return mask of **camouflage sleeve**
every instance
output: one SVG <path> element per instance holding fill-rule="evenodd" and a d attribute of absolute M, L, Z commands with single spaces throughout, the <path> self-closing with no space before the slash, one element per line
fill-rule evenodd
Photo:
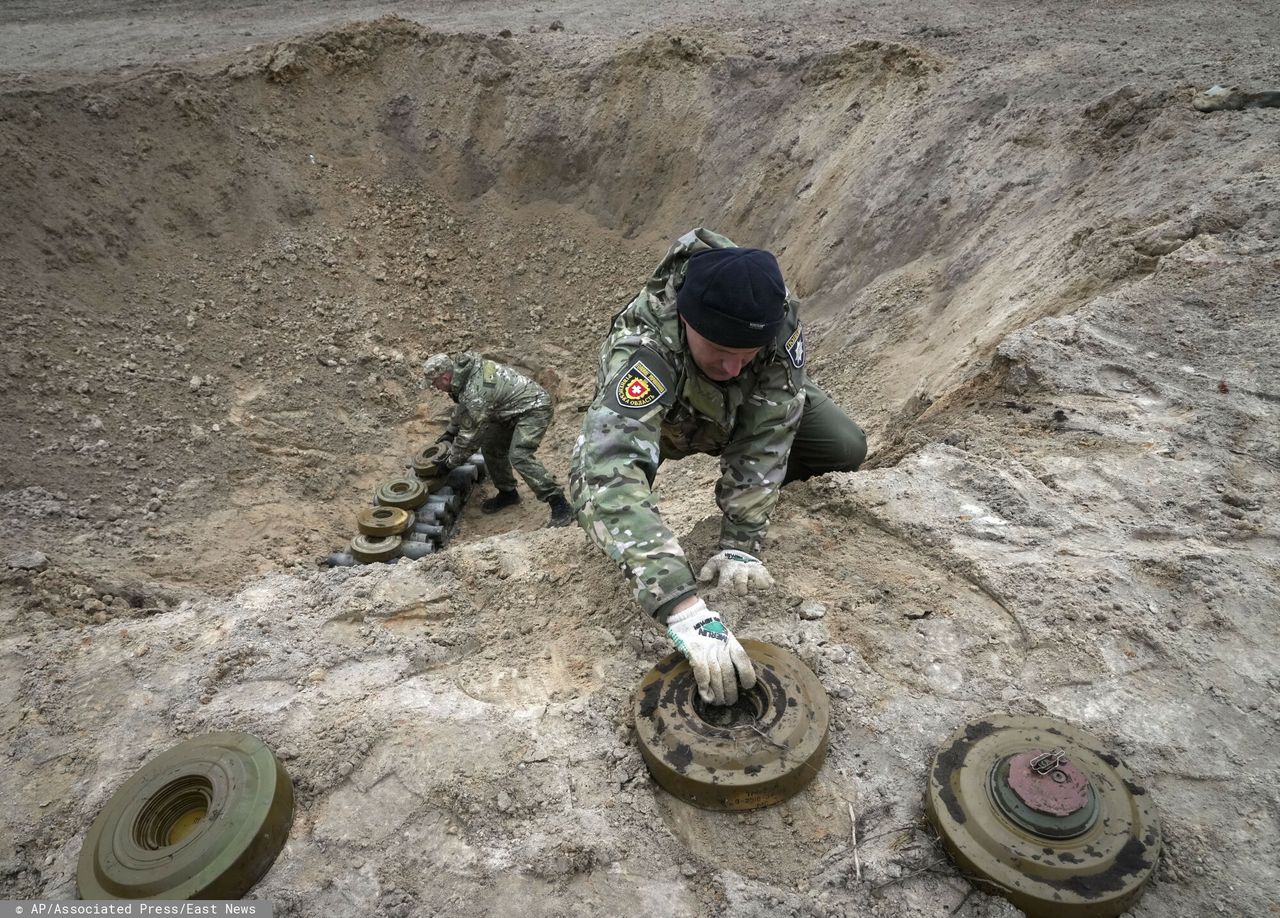
<path fill-rule="evenodd" d="M 621 568 L 632 584 L 634 597 L 647 614 L 657 617 L 697 588 L 693 572 L 673 533 L 665 526 L 650 488 L 659 463 L 661 420 L 664 408 L 674 397 L 674 373 L 661 357 L 645 348 L 616 350 L 607 361 L 608 378 L 586 413 L 583 430 L 575 448 L 570 477 L 570 492 L 579 521 L 592 541 Z"/>
<path fill-rule="evenodd" d="M 488 413 L 488 404 L 480 385 L 473 383 L 467 385 L 461 394 L 450 427 L 457 423 L 457 432 L 451 444 L 446 463 L 448 467 L 453 468 L 466 462 L 474 451 Z"/>
<path fill-rule="evenodd" d="M 471 418 L 466 418 L 460 427 L 457 434 L 449 444 L 449 450 L 445 460 L 445 467 L 452 469 L 466 462 L 475 451 L 479 432 L 479 426 L 469 423 Z"/>
<path fill-rule="evenodd" d="M 785 366 L 778 364 L 768 368 L 738 412 L 733 438 L 721 456 L 721 476 L 716 487 L 716 497 L 723 514 L 720 543 L 722 548 L 734 548 L 758 555 L 785 476 L 790 451 L 802 416 L 805 398 L 803 380 L 797 382 Z"/>
<path fill-rule="evenodd" d="M 450 417 L 449 422 L 442 436 L 442 439 L 452 440 L 456 438 L 460 430 L 464 413 L 460 405 L 455 405 Z"/>

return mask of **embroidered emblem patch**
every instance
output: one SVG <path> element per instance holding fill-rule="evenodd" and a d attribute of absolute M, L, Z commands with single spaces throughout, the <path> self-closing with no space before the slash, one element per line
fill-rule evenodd
<path fill-rule="evenodd" d="M 801 326 L 797 326 L 785 343 L 785 348 L 795 368 L 800 368 L 804 365 L 805 347 Z"/>
<path fill-rule="evenodd" d="M 667 391 L 667 387 L 657 375 L 641 360 L 636 360 L 628 370 L 622 375 L 617 384 L 616 397 L 621 406 L 637 409 L 647 407 L 661 398 Z"/>

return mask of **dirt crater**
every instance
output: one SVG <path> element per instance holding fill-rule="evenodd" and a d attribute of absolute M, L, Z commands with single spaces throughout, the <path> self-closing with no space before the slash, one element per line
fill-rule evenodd
<path fill-rule="evenodd" d="M 484 914 L 520 905 L 544 914 L 1013 914 L 947 868 L 920 822 L 920 785 L 932 747 L 965 719 L 999 709 L 1066 716 L 1108 738 L 1161 799 L 1169 852 L 1140 914 L 1262 913 L 1275 872 L 1252 855 L 1277 829 L 1274 694 L 1280 669 L 1268 617 L 1280 593 L 1271 494 L 1277 490 L 1277 179 L 1268 158 L 1280 137 L 1267 111 L 1198 115 L 1158 40 L 1136 50 L 1148 72 L 1117 88 L 1115 72 L 1067 50 L 996 57 L 945 31 L 885 36 L 857 25 L 764 38 L 754 25 L 646 28 L 632 35 L 520 37 L 451 33 L 392 18 L 266 44 L 193 66 L 35 83 L 0 94 L 0 335 L 0 497 L 6 554 L 41 551 L 46 561 L 10 567 L 0 588 L 7 731 L 15 804 L 0 824 L 0 878 L 12 895 L 69 896 L 80 834 L 111 791 L 150 754 L 182 736 L 214 729 L 251 729 L 283 754 L 296 780 L 300 814 L 289 846 L 259 891 L 285 913 Z M 504 519 L 468 517 L 454 550 L 418 563 L 316 573 L 313 560 L 348 537 L 356 508 L 443 424 L 448 406 L 418 387 L 418 360 L 430 351 L 472 347 L 521 364 L 554 393 L 558 415 L 543 452 L 561 475 L 592 385 L 598 335 L 674 236 L 697 224 L 776 251 L 803 308 L 815 376 L 872 434 L 875 470 L 788 489 L 767 546 L 780 589 L 765 600 L 709 595 L 740 632 L 791 647 L 819 673 L 833 699 L 833 746 L 822 777 L 795 803 L 750 816 L 702 818 L 665 799 L 646 776 L 629 732 L 630 691 L 668 644 L 631 606 L 620 577 L 573 532 L 538 531 L 546 510 L 530 500 Z M 697 558 L 714 548 L 713 461 L 664 468 L 657 487 L 668 521 Z M 849 808 L 857 818 L 865 883 L 854 881 Z"/>

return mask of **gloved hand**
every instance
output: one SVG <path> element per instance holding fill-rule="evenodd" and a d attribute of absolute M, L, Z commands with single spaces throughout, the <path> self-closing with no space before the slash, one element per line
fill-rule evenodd
<path fill-rule="evenodd" d="M 445 473 L 467 462 L 471 454 L 471 450 L 460 447 L 456 441 L 450 441 L 448 450 L 445 456 L 439 462 L 442 472 Z"/>
<path fill-rule="evenodd" d="M 746 594 L 749 588 L 762 589 L 774 586 L 774 580 L 763 563 L 752 555 L 736 549 L 728 549 L 720 552 L 707 561 L 698 575 L 699 581 L 710 581 L 718 576 L 720 585 L 731 584 L 737 594 Z"/>
<path fill-rule="evenodd" d="M 676 649 L 688 659 L 693 669 L 699 692 L 704 701 L 715 704 L 730 705 L 738 700 L 740 682 L 743 689 L 748 690 L 755 686 L 756 678 L 751 661 L 743 647 L 727 628 L 718 614 L 708 608 L 700 598 L 692 606 L 667 618 L 668 638 L 674 642 Z"/>
<path fill-rule="evenodd" d="M 456 432 L 447 429 L 437 437 L 435 443 L 442 443 L 451 444 L 455 438 Z"/>

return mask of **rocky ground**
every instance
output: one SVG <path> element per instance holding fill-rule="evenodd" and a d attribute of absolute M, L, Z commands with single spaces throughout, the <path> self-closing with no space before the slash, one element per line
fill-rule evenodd
<path fill-rule="evenodd" d="M 1264 4 L 913 4 L 714 4 L 695 16 L 685 7 L 401 5 L 402 20 L 376 5 L 124 5 L 30 0 L 0 12 L 0 450 L 0 720 L 9 750 L 0 816 L 0 892 L 70 898 L 82 835 L 111 792 L 146 759 L 185 736 L 220 728 L 255 732 L 282 755 L 298 790 L 297 818 L 283 855 L 255 892 L 286 914 L 579 914 L 1014 915 L 1012 907 L 973 889 L 945 859 L 921 818 L 925 768 L 938 743 L 968 719 L 997 710 L 1062 716 L 1104 738 L 1152 793 L 1162 819 L 1165 853 L 1136 915 L 1268 914 L 1280 907 L 1269 843 L 1280 829 L 1275 612 L 1280 603 L 1280 325 L 1280 110 L 1198 113 L 1190 99 L 1213 83 L 1275 90 L 1277 25 Z M 542 452 L 561 475 L 592 388 L 598 335 L 676 235 L 697 224 L 776 251 L 803 306 L 814 377 L 870 431 L 868 468 L 787 488 L 765 554 L 779 588 L 761 599 L 709 594 L 739 633 L 791 647 L 816 670 L 833 700 L 832 752 L 817 781 L 787 804 L 737 817 L 688 809 L 652 784 L 632 740 L 631 691 L 668 646 L 578 530 L 540 530 L 547 509 L 531 500 L 500 518 L 467 517 L 451 550 L 421 561 L 328 572 L 315 562 L 350 536 L 355 510 L 445 423 L 448 401 L 420 387 L 415 368 L 428 352 L 469 347 L 521 364 L 555 395 L 558 415 Z M 713 460 L 665 466 L 657 484 L 665 516 L 696 560 L 714 550 Z M 861 881 L 855 878 L 849 810 L 856 814 Z"/>

